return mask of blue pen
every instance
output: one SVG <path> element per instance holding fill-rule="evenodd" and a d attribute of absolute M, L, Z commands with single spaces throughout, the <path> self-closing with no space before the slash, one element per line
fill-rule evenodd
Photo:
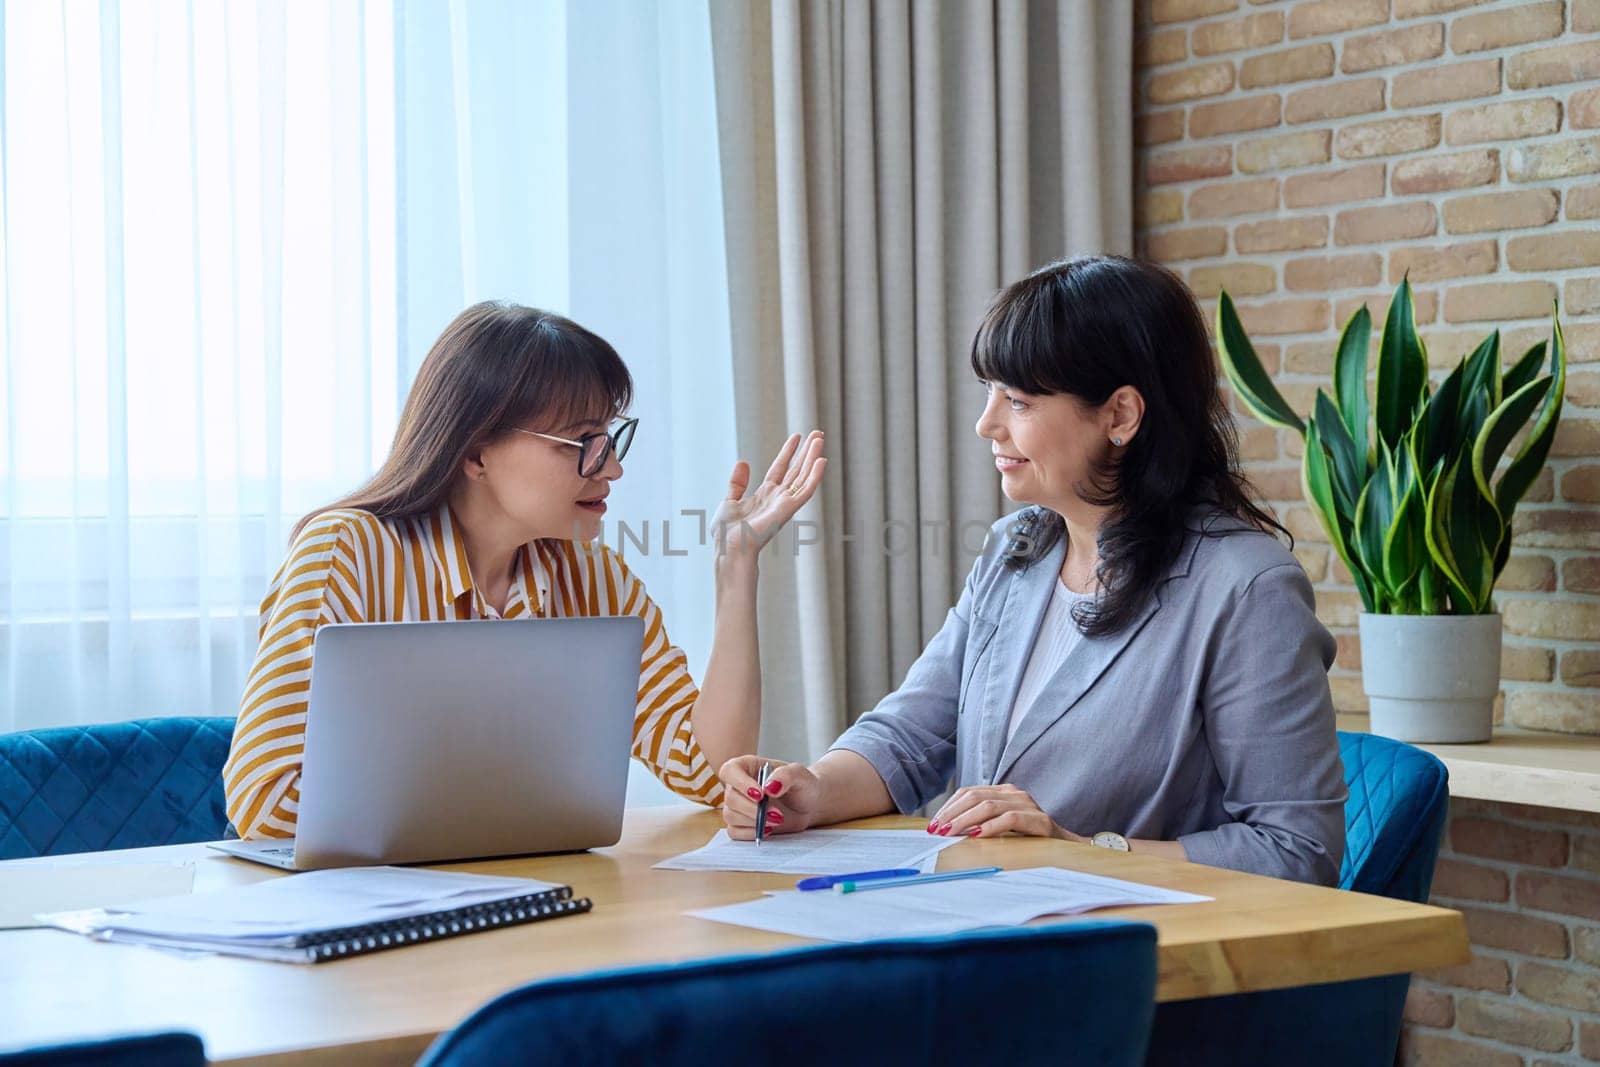
<path fill-rule="evenodd" d="M 834 886 L 835 893 L 848 893 L 902 886 L 918 885 L 993 875 L 998 873 L 1003 869 L 998 867 L 988 867 L 961 870 L 902 878 L 876 880 L 859 884 L 853 881 L 842 881 Z"/>
<path fill-rule="evenodd" d="M 829 889 L 844 881 L 862 881 L 891 878 L 904 878 L 917 876 L 921 873 L 918 869 L 902 868 L 806 878 L 797 882 L 797 889 L 804 891 L 812 891 Z"/>

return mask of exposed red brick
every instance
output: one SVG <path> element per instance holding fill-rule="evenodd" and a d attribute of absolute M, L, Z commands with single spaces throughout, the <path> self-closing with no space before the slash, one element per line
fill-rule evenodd
<path fill-rule="evenodd" d="M 1326 77 L 1334 73 L 1335 59 L 1332 44 L 1322 43 L 1291 48 L 1247 58 L 1239 66 L 1238 83 L 1241 88 L 1256 88 Z"/>
<path fill-rule="evenodd" d="M 1585 174 L 1600 173 L 1600 137 L 1567 138 L 1552 143 L 1511 147 L 1506 158 L 1506 173 L 1508 178 L 1518 182 L 1541 181 Z"/>
<path fill-rule="evenodd" d="M 1406 276 L 1414 283 L 1424 283 L 1458 277 L 1493 273 L 1497 265 L 1496 241 L 1480 240 L 1435 247 L 1394 248 L 1389 254 L 1389 282 L 1395 286 Z"/>
<path fill-rule="evenodd" d="M 1563 4 L 1558 0 L 1541 3 L 1527 4 L 1457 18 L 1450 27 L 1450 47 L 1456 54 L 1495 49 L 1555 37 L 1563 31 Z"/>
<path fill-rule="evenodd" d="M 1328 221 L 1326 216 L 1302 216 L 1239 224 L 1234 230 L 1235 250 L 1240 253 L 1258 253 L 1322 247 L 1327 243 Z"/>
<path fill-rule="evenodd" d="M 1161 262 L 1169 262 L 1217 256 L 1226 251 L 1227 233 L 1226 228 L 1213 226 L 1159 231 L 1146 236 L 1146 249 L 1150 257 Z"/>
<path fill-rule="evenodd" d="M 1388 0 L 1310 0 L 1291 9 L 1288 24 L 1288 33 L 1291 38 L 1302 38 L 1338 33 L 1386 22 L 1388 18 Z"/>
<path fill-rule="evenodd" d="M 1566 218 L 1571 219 L 1591 219 L 1600 218 L 1600 185 L 1573 187 L 1566 195 Z"/>
<path fill-rule="evenodd" d="M 1513 723 L 1530 729 L 1592 735 L 1600 734 L 1600 695 L 1590 691 L 1542 688 L 1522 690 L 1512 694 L 1507 714 Z"/>
<path fill-rule="evenodd" d="M 1192 110 L 1189 122 L 1190 136 L 1198 138 L 1210 137 L 1224 134 L 1272 127 L 1279 124 L 1281 116 L 1281 100 L 1275 93 L 1241 99 L 1197 105 Z"/>
<path fill-rule="evenodd" d="M 1573 1028 L 1571 1019 L 1545 1011 L 1538 1011 L 1505 1001 L 1483 997 L 1462 997 L 1459 1003 L 1457 1014 L 1458 1029 L 1466 1033 L 1524 1047 L 1553 1052 L 1566 1050 L 1572 1046 Z"/>
<path fill-rule="evenodd" d="M 1501 141 L 1532 137 L 1555 132 L 1560 126 L 1561 106 L 1556 99 L 1545 97 L 1482 105 L 1452 112 L 1445 121 L 1445 140 L 1451 145 Z"/>
<path fill-rule="evenodd" d="M 1278 204 L 1278 179 L 1267 178 L 1259 180 L 1227 182 L 1204 186 L 1196 189 L 1190 194 L 1188 211 L 1191 218 L 1214 218 L 1263 213 L 1275 211 Z"/>
<path fill-rule="evenodd" d="M 1153 189 L 1140 194 L 1134 201 L 1134 220 L 1137 227 L 1141 228 L 1179 221 L 1183 219 L 1183 193 L 1175 189 Z"/>
<path fill-rule="evenodd" d="M 1445 857 L 1437 861 L 1432 887 L 1432 896 L 1449 900 L 1476 900 L 1502 903 L 1509 900 L 1510 887 L 1509 878 L 1504 871 L 1477 863 Z"/>
<path fill-rule="evenodd" d="M 1340 69 L 1347 74 L 1357 73 L 1388 66 L 1416 63 L 1442 55 L 1444 44 L 1444 29 L 1441 23 L 1424 23 L 1347 39 L 1344 45 Z"/>
<path fill-rule="evenodd" d="M 1287 97 L 1284 112 L 1286 120 L 1293 124 L 1325 120 L 1379 111 L 1384 107 L 1384 78 L 1375 77 L 1318 85 L 1293 91 Z"/>
<path fill-rule="evenodd" d="M 1168 143 L 1179 140 L 1183 137 L 1185 124 L 1185 113 L 1182 107 L 1159 112 L 1148 113 L 1136 116 L 1134 120 L 1134 140 L 1137 145 L 1144 146 L 1155 144 Z"/>
<path fill-rule="evenodd" d="M 1510 863 L 1551 868 L 1560 867 L 1567 863 L 1568 837 L 1564 831 L 1526 828 L 1493 819 L 1472 817 L 1456 817 L 1450 823 L 1449 837 L 1453 851 L 1457 854 L 1482 857 Z"/>
<path fill-rule="evenodd" d="M 1520 1055 L 1468 1040 L 1422 1031 L 1406 1031 L 1402 1036 L 1402 1061 L 1405 1067 L 1524 1067 L 1524 1060 Z"/>
<path fill-rule="evenodd" d="M 1564 500 L 1581 503 L 1600 503 L 1600 466 L 1586 465 L 1572 468 L 1563 475 L 1561 493 Z M 1600 592 L 1600 582 L 1595 587 L 1585 591 Z"/>
<path fill-rule="evenodd" d="M 1519 51 L 1508 58 L 1506 68 L 1507 89 L 1520 90 L 1581 81 L 1590 81 L 1600 77 L 1600 42 L 1583 42 Z"/>
<path fill-rule="evenodd" d="M 1509 993 L 1511 989 L 1511 970 L 1505 959 L 1474 953 L 1468 963 L 1451 967 L 1419 972 L 1422 977 L 1437 983 L 1455 987 L 1503 993 Z"/>
<path fill-rule="evenodd" d="M 1571 232 L 1515 237 L 1508 240 L 1506 246 L 1506 262 L 1514 271 L 1544 271 L 1561 270 L 1600 265 L 1600 231 L 1571 231 Z"/>
<path fill-rule="evenodd" d="M 1376 285 L 1382 278 L 1382 258 L 1376 253 L 1358 253 L 1346 255 L 1311 257 L 1291 260 L 1284 266 L 1284 280 L 1286 288 L 1298 291 L 1324 292 L 1337 289 Z"/>
<path fill-rule="evenodd" d="M 1284 206 L 1291 208 L 1309 207 L 1373 199 L 1384 195 L 1384 163 L 1374 163 L 1339 170 L 1289 176 L 1284 181 Z"/>
<path fill-rule="evenodd" d="M 1155 32 L 1139 36 L 1135 43 L 1135 65 L 1141 69 L 1183 61 L 1188 57 L 1187 32 L 1181 28 Z"/>
<path fill-rule="evenodd" d="M 1500 156 L 1498 149 L 1489 148 L 1441 156 L 1434 155 L 1397 162 L 1391 180 L 1392 193 L 1404 195 L 1435 192 L 1493 184 L 1499 174 Z"/>
<path fill-rule="evenodd" d="M 1232 172 L 1232 150 L 1230 146 L 1214 146 L 1199 148 L 1180 148 L 1151 153 L 1147 158 L 1145 166 L 1146 181 L 1150 184 L 1162 184 L 1225 176 Z"/>
<path fill-rule="evenodd" d="M 1413 985 L 1408 991 L 1404 1009 L 1404 1021 L 1411 1024 L 1433 1028 L 1449 1028 L 1455 1023 L 1454 997 L 1448 993 L 1425 989 Z"/>
<path fill-rule="evenodd" d="M 1547 963 L 1529 962 L 1519 965 L 1517 973 L 1517 990 L 1531 999 L 1561 1007 L 1593 1013 L 1600 1012 L 1600 974 L 1593 971 L 1582 971 Z"/>
<path fill-rule="evenodd" d="M 1520 871 L 1515 878 L 1515 898 L 1520 908 L 1576 916 L 1591 920 L 1600 919 L 1600 881 L 1536 871 Z M 1600 974 L 1595 980 L 1600 983 Z"/>
<path fill-rule="evenodd" d="M 1257 138 L 1239 143 L 1237 151 L 1237 166 L 1240 171 L 1248 173 L 1272 172 L 1326 162 L 1330 159 L 1331 132 L 1327 130 L 1313 130 Z"/>
<path fill-rule="evenodd" d="M 1216 298 L 1224 288 L 1235 298 L 1260 295 L 1272 292 L 1276 289 L 1276 269 L 1270 265 L 1239 262 L 1225 264 L 1197 266 L 1188 271 L 1187 284 L 1199 298 Z"/>
<path fill-rule="evenodd" d="M 1284 32 L 1284 17 L 1281 11 L 1270 11 L 1252 14 L 1238 19 L 1202 24 L 1194 28 L 1191 43 L 1196 56 L 1206 56 L 1261 47 L 1281 42 Z"/>
<path fill-rule="evenodd" d="M 1576 649 L 1565 652 L 1561 659 L 1561 678 L 1564 685 L 1587 688 L 1600 687 L 1600 650 L 1588 649 Z M 1595 841 L 1589 838 L 1591 847 L 1585 856 L 1600 861 L 1600 849 L 1594 847 Z M 1600 874 L 1600 862 L 1585 865 L 1585 869 Z"/>
<path fill-rule="evenodd" d="M 1444 204 L 1444 221 L 1447 232 L 1457 234 L 1543 226 L 1555 220 L 1559 203 L 1558 194 L 1549 188 L 1511 192 L 1489 193 L 1447 199 Z"/>
<path fill-rule="evenodd" d="M 1563 959 L 1568 955 L 1567 929 L 1563 924 L 1510 911 L 1501 911 L 1479 908 L 1463 907 L 1459 909 L 1465 917 L 1470 941 L 1476 946 L 1500 949 L 1524 955 Z"/>
<path fill-rule="evenodd" d="M 1232 62 L 1223 61 L 1158 72 L 1152 76 L 1146 84 L 1144 98 L 1152 103 L 1166 104 L 1219 95 L 1232 90 L 1236 81 Z"/>
<path fill-rule="evenodd" d="M 1155 23 L 1165 23 L 1184 22 L 1212 15 L 1236 10 L 1239 5 L 1239 0 L 1152 0 L 1149 10 L 1150 20 Z"/>
<path fill-rule="evenodd" d="M 1435 114 L 1398 117 L 1348 125 L 1338 131 L 1335 144 L 1338 156 L 1347 159 L 1367 158 L 1418 151 L 1436 146 L 1440 140 L 1441 126 L 1440 115 Z"/>
<path fill-rule="evenodd" d="M 1493 95 L 1500 91 L 1501 63 L 1499 57 L 1399 72 L 1395 75 L 1390 104 L 1394 107 L 1412 107 Z"/>
<path fill-rule="evenodd" d="M 1335 224 L 1335 242 L 1340 245 L 1352 245 L 1395 241 L 1430 236 L 1436 232 L 1437 222 L 1433 205 L 1426 202 L 1412 201 L 1367 208 L 1351 209 L 1339 212 Z"/>

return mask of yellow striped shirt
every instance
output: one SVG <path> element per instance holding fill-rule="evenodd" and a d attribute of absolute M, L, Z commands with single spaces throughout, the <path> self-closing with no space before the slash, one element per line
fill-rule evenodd
<path fill-rule="evenodd" d="M 570 541 L 536 541 L 522 548 L 503 617 L 495 612 L 473 586 L 464 549 L 447 504 L 429 515 L 384 521 L 362 510 L 324 512 L 303 528 L 262 601 L 258 652 L 246 686 L 229 756 L 223 772 L 229 818 L 241 837 L 286 837 L 294 834 L 315 629 L 324 623 L 458 620 L 494 618 L 637 615 L 646 625 L 631 752 L 677 793 L 710 806 L 721 803 L 721 786 L 694 739 L 691 718 L 698 692 L 688 672 L 684 653 L 667 639 L 660 610 L 616 553 L 606 546 L 579 546 Z"/>

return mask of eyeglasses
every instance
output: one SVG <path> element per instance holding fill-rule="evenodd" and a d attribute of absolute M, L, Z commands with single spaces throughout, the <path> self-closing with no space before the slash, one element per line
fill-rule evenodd
<path fill-rule="evenodd" d="M 544 433 L 513 427 L 518 432 L 550 441 L 579 448 L 578 471 L 580 477 L 589 478 L 598 473 L 605 465 L 609 456 L 614 453 L 619 461 L 625 457 L 631 445 L 638 422 L 638 418 L 620 418 L 612 422 L 607 431 L 587 434 L 575 440 Z"/>

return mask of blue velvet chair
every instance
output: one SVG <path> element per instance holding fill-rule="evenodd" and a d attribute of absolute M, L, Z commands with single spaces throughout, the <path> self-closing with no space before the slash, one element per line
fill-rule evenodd
<path fill-rule="evenodd" d="M 35 1048 L 0 1054 L 0 1067 L 205 1067 L 207 1061 L 201 1040 L 191 1033 L 172 1032 Z"/>
<path fill-rule="evenodd" d="M 228 829 L 220 772 L 229 748 L 234 722 L 231 718 L 159 718 L 99 725 L 45 729 L 0 735 L 0 860 L 221 839 Z"/>
<path fill-rule="evenodd" d="M 1154 1064 L 1231 1064 L 1370 1065 L 1386 1067 L 1394 1062 L 1410 975 L 1402 974 L 1268 992 L 1165 1004 L 1158 1007 L 1147 1063 Z M 1419 903 L 1426 902 L 1448 811 L 1448 771 L 1438 759 L 1423 750 L 1376 735 L 1340 732 L 1338 736 L 1350 796 L 1346 805 L 1346 848 L 1341 870 L 1340 888 Z"/>
<path fill-rule="evenodd" d="M 1056 1067 L 1137 1065 L 1143 1060 L 1155 990 L 1155 931 L 1147 924 L 1096 922 L 939 937 L 807 948 L 775 954 L 614 971 L 535 983 L 498 997 L 438 1040 L 421 1062 L 425 1067 L 483 1067 L 507 1063 L 648 1063 L 655 1067 L 701 1067 L 716 1061 L 819 1067 L 913 1063 L 997 1063 Z"/>

